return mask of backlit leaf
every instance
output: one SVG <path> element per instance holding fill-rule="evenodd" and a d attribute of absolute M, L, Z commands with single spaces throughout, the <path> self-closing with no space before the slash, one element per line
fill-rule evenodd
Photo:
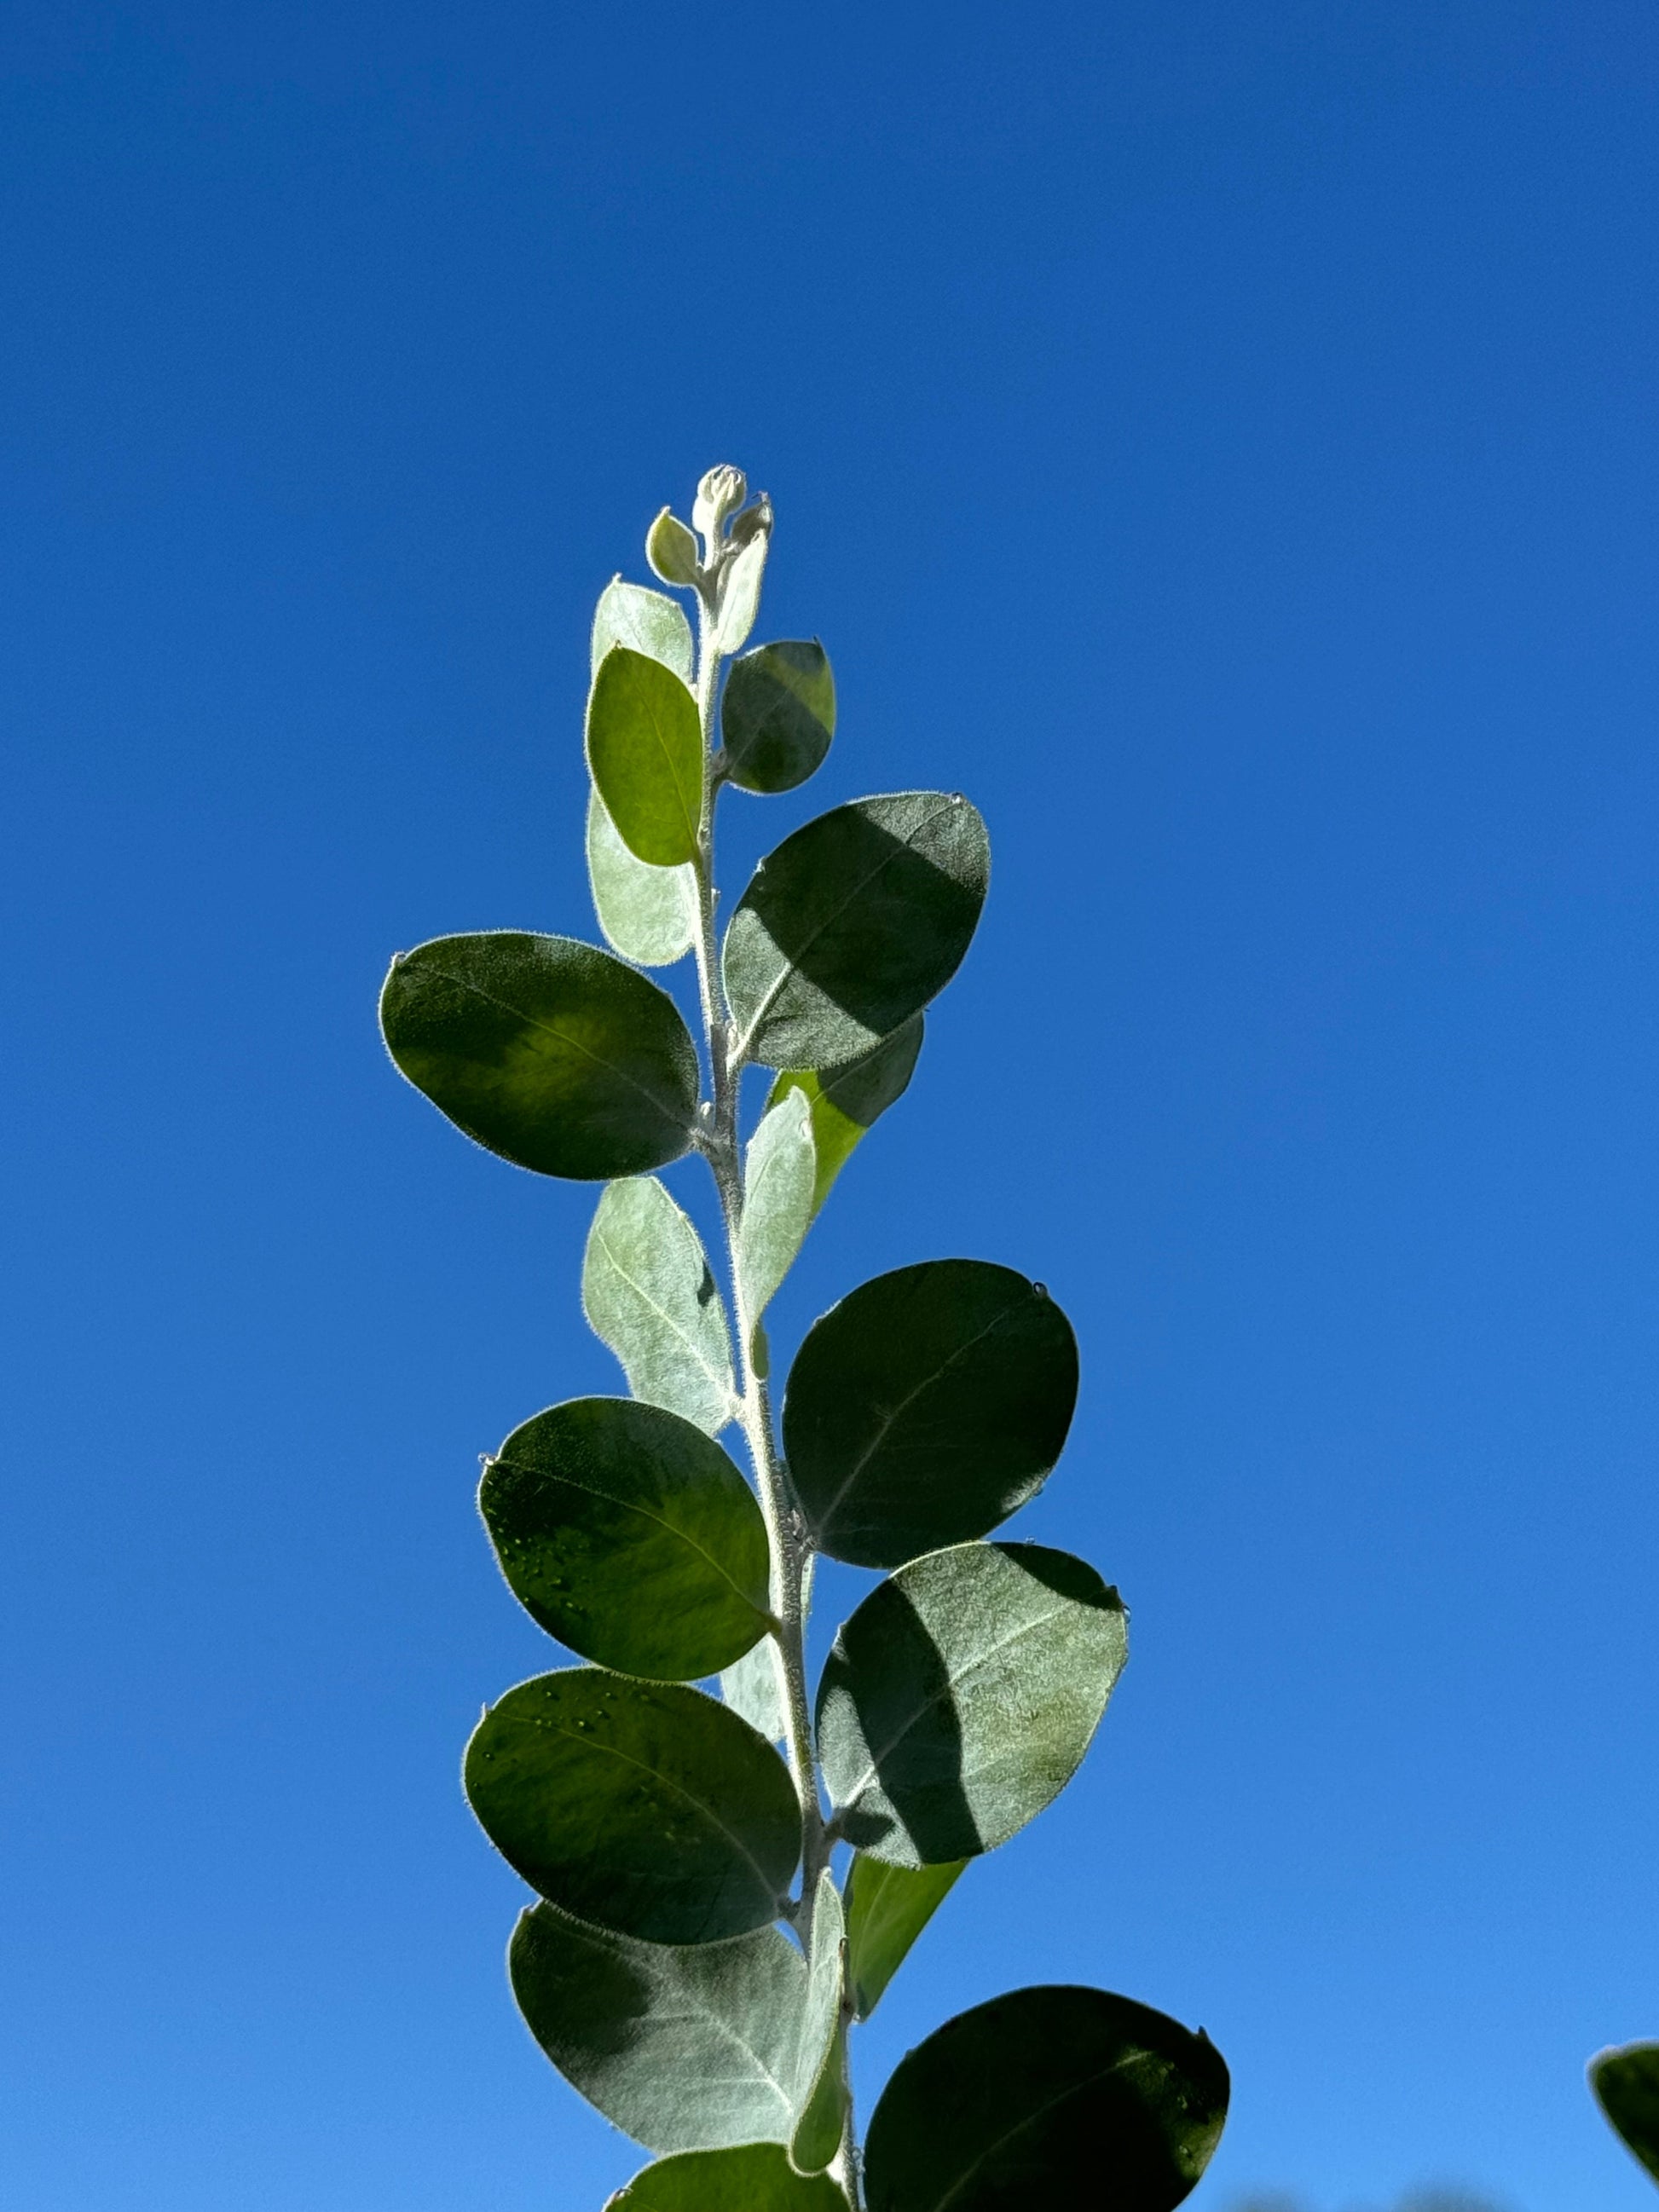
<path fill-rule="evenodd" d="M 684 682 L 657 660 L 619 643 L 607 653 L 593 679 L 586 721 L 586 755 L 594 785 L 618 834 L 635 858 L 666 868 L 693 860 L 697 854 L 703 798 L 703 748 L 696 704 Z"/>
<path fill-rule="evenodd" d="M 661 2160 L 642 2172 L 609 2201 L 605 2212 L 848 2212 L 847 2199 L 837 2185 L 823 2175 L 803 2177 L 793 2172 L 781 2148 L 759 2143 L 744 2148 L 690 2153 Z"/>
<path fill-rule="evenodd" d="M 1221 2135 L 1229 2101 L 1228 2069 L 1207 2038 L 1146 2007 L 1095 1989 L 1060 1985 L 1019 1990 L 957 2016 L 905 2057 L 878 2104 L 868 2130 L 865 2175 L 870 2212 L 1033 2212 L 1033 2208 L 1100 2207 L 1103 2212 L 1174 2212 L 1200 2178 Z"/>
<path fill-rule="evenodd" d="M 698 927 L 696 873 L 690 865 L 670 868 L 655 867 L 635 858 L 618 835 L 596 789 L 590 791 L 585 842 L 590 885 L 599 921 L 608 942 L 623 957 L 644 965 L 666 965 L 679 960 L 694 945 Z"/>
<path fill-rule="evenodd" d="M 819 1753 L 841 1832 L 868 1855 L 899 1867 L 938 1866 L 997 1847 L 1042 1810 L 1066 1784 L 1085 1755 L 1127 1656 L 1127 1618 L 1119 1597 L 1085 1561 L 1042 1546 L 966 1544 L 916 1559 L 878 1586 L 842 1626 L 823 1670 L 817 1700 Z"/>
<path fill-rule="evenodd" d="M 811 1103 L 816 1168 L 812 1210 L 816 1215 L 846 1161 L 872 1124 L 908 1088 L 923 1040 L 925 1017 L 920 1012 L 869 1053 L 842 1066 L 818 1071 L 787 1070 L 777 1076 L 768 1101 L 772 1105 L 793 1089 L 803 1091 Z"/>
<path fill-rule="evenodd" d="M 778 641 L 758 647 L 734 662 L 727 678 L 721 713 L 722 737 L 731 781 L 753 793 L 778 793 L 803 783 L 820 765 L 832 740 L 836 719 L 836 692 L 829 659 L 819 642 Z"/>
<path fill-rule="evenodd" d="M 743 1311 L 750 1329 L 757 1325 L 793 1262 L 811 1218 L 816 1170 L 810 1103 L 802 1092 L 792 1091 L 767 1110 L 746 1150 L 744 1203 L 738 1245 L 738 1273 Z"/>
<path fill-rule="evenodd" d="M 967 1865 L 964 1860 L 915 1869 L 892 1866 L 856 1852 L 848 1872 L 845 1900 L 849 1957 L 849 1984 L 857 2018 L 867 2019 L 916 1940 Z"/>
<path fill-rule="evenodd" d="M 690 623 L 681 605 L 659 592 L 626 582 L 618 575 L 605 587 L 598 602 L 590 636 L 590 678 L 595 675 L 611 648 L 619 644 L 654 659 L 679 676 L 689 688 L 694 677 L 695 647 Z"/>
<path fill-rule="evenodd" d="M 401 1073 L 474 1140 L 523 1168 L 568 1179 L 604 1180 L 646 1171 L 679 1157 L 689 1146 L 700 1085 L 696 1050 L 673 1001 L 648 980 L 600 949 L 561 937 L 497 932 L 441 938 L 393 959 L 380 999 L 380 1020 L 388 1050 Z"/>
<path fill-rule="evenodd" d="M 787 1771 L 775 1750 L 731 1711 L 693 1688 L 630 1680 L 586 1667 L 544 1675 L 517 1686 L 485 1713 L 468 1747 L 464 1773 L 468 1800 L 490 1840 L 531 1887 L 567 1911 L 605 1929 L 661 1943 L 709 1943 L 760 1927 L 776 1917 L 801 1848 L 799 1806 Z"/>
<path fill-rule="evenodd" d="M 975 1260 L 943 1260 L 902 1268 L 865 1283 L 817 1322 L 802 1344 L 789 1375 L 783 1415 L 784 1447 L 794 1486 L 820 1549 L 858 1565 L 894 1565 L 926 1551 L 986 1534 L 1035 1495 L 1060 1455 L 1069 1428 L 1079 1381 L 1075 1340 L 1066 1316 L 1043 1288 L 1011 1269 Z"/>
<path fill-rule="evenodd" d="M 989 854 L 983 824 L 975 809 L 960 795 L 923 792 L 868 798 L 836 809 L 795 831 L 761 866 L 733 915 L 725 941 L 722 973 L 734 1020 L 734 1060 L 793 1068 L 834 1066 L 866 1054 L 927 1004 L 954 975 L 975 930 L 988 880 Z"/>
<path fill-rule="evenodd" d="M 732 1663 L 768 1631 L 769 1554 L 765 1527 L 753 1494 L 724 1449 L 700 1428 L 662 1407 L 624 1399 L 598 1397 L 572 1401 L 543 1412 L 515 1430 L 485 1469 L 479 1504 L 507 1583 L 538 1624 L 584 1657 L 620 1672 L 661 1680 L 688 1681 Z"/>

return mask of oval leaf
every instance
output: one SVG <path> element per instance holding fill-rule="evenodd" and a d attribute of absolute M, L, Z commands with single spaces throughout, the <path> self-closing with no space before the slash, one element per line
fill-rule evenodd
<path fill-rule="evenodd" d="M 542 1902 L 520 1915 L 508 1961 L 514 1994 L 532 2033 L 554 2065 L 605 2118 L 653 2152 L 664 2153 L 760 2142 L 787 2143 L 798 2122 L 801 2035 L 808 2008 L 808 1972 L 799 1948 L 775 1926 L 720 1943 L 685 1948 L 641 1942 L 589 1926 Z"/>
<path fill-rule="evenodd" d="M 690 866 L 662 869 L 637 860 L 620 838 L 596 789 L 590 792 L 585 843 L 590 885 L 598 919 L 608 942 L 625 958 L 646 965 L 669 965 L 684 957 L 695 943 L 697 927 L 697 898 L 695 872 Z"/>
<path fill-rule="evenodd" d="M 562 1178 L 605 1180 L 647 1170 L 679 1157 L 689 1147 L 700 1080 L 696 1048 L 672 1000 L 646 978 L 600 949 L 558 937 L 499 932 L 441 938 L 394 959 L 380 1000 L 383 1036 L 398 1069 L 473 1140 L 522 1167 Z"/>
<path fill-rule="evenodd" d="M 909 1083 L 923 1041 L 925 1016 L 919 1012 L 869 1053 L 839 1067 L 818 1071 L 789 1070 L 778 1074 L 768 1102 L 773 1105 L 792 1089 L 803 1091 L 811 1103 L 816 1169 L 812 1209 L 816 1215 L 847 1159 L 876 1120 L 903 1093 Z"/>
<path fill-rule="evenodd" d="M 623 842 L 637 860 L 667 868 L 692 860 L 697 854 L 703 794 L 703 750 L 696 704 L 684 682 L 655 659 L 618 643 L 605 655 L 593 680 L 586 716 L 586 755 L 594 785 Z"/>
<path fill-rule="evenodd" d="M 722 568 L 718 586 L 714 647 L 722 655 L 736 653 L 746 641 L 756 619 L 769 543 L 769 530 L 760 530 L 738 549 Z"/>
<path fill-rule="evenodd" d="M 694 1689 L 628 1680 L 598 1669 L 581 1668 L 546 1674 L 518 1686 L 486 1712 L 467 1747 L 464 1778 L 469 1802 L 492 1843 L 531 1886 L 562 1909 L 599 1926 L 655 1942 L 696 1945 L 749 1932 L 775 1917 L 800 1851 L 800 1810 L 787 1770 L 774 1748 L 729 1710 Z"/>
<path fill-rule="evenodd" d="M 764 1523 L 754 1496 L 726 1452 L 701 1429 L 661 1407 L 618 1398 L 587 1398 L 550 1408 L 515 1430 L 485 1470 L 478 1502 L 508 1585 L 539 1625 L 584 1657 L 625 1674 L 669 1681 L 688 1681 L 734 1662 L 767 1632 L 769 1551 Z"/>
<path fill-rule="evenodd" d="M 997 1847 L 1045 1808 L 1069 1780 L 1085 1755 L 1127 1656 L 1127 1617 L 1118 1595 L 1083 1560 L 1036 1545 L 966 1545 L 917 1559 L 876 1588 L 842 1626 L 823 1672 L 817 1703 L 820 1756 L 842 1834 L 871 1856 L 898 1867 L 938 1866 Z"/>
<path fill-rule="evenodd" d="M 818 1881 L 811 1925 L 809 1984 L 796 2077 L 798 2118 L 788 2143 L 791 2165 L 803 2173 L 820 2172 L 835 2157 L 842 2143 L 844 2104 L 844 2027 L 842 2009 L 848 1949 L 842 1899 L 827 1869 Z"/>
<path fill-rule="evenodd" d="M 1042 1287 L 1006 1267 L 974 1260 L 926 1261 L 880 1276 L 860 1286 L 812 1326 L 790 1370 L 783 1414 L 784 1449 L 794 1486 L 820 1549 L 857 1565 L 896 1565 L 927 1550 L 985 1534 L 1035 1495 L 1060 1455 L 1069 1428 L 1079 1381 L 1076 1343 L 1067 1319 Z"/>
<path fill-rule="evenodd" d="M 768 1109 L 750 1144 L 746 1153 L 744 1200 L 738 1247 L 739 1300 L 746 1326 L 755 1328 L 796 1257 L 811 1218 L 816 1170 L 810 1103 L 803 1093 L 795 1090 Z"/>
<path fill-rule="evenodd" d="M 793 2172 L 781 2148 L 763 2142 L 742 2148 L 689 2153 L 653 2163 L 608 2202 L 605 2212 L 848 2212 L 848 2201 L 840 2188 L 822 2174 L 805 2178 Z"/>
<path fill-rule="evenodd" d="M 908 1952 L 965 1868 L 965 1859 L 915 1869 L 889 1865 L 856 1852 L 848 1875 L 846 1898 L 849 1990 L 857 2018 L 867 2019 Z"/>
<path fill-rule="evenodd" d="M 598 603 L 590 637 L 590 678 L 595 675 L 611 648 L 619 644 L 652 658 L 679 676 L 688 688 L 693 681 L 695 651 L 691 629 L 684 611 L 677 602 L 650 588 L 627 583 L 618 575 L 606 586 Z"/>
<path fill-rule="evenodd" d="M 870 2212 L 1027 2212 L 1038 2206 L 1099 2205 L 1115 2212 L 1173 2212 L 1200 2178 L 1220 2136 L 1229 2103 L 1229 2072 L 1207 2038 L 1146 2007 L 1095 1989 L 1052 1985 L 1014 1991 L 956 2017 L 904 2057 L 881 2098 L 868 2129 L 866 2179 Z"/>
<path fill-rule="evenodd" d="M 989 849 L 981 816 L 961 795 L 922 792 L 870 798 L 833 810 L 796 831 L 762 864 L 732 920 L 723 952 L 724 982 L 734 1019 L 733 1063 L 753 1059 L 774 1067 L 833 1066 L 866 1054 L 932 999 L 955 974 L 975 927 L 988 880 Z"/>
<path fill-rule="evenodd" d="M 1659 2181 L 1659 2042 L 1641 2042 L 1604 2051 L 1590 2062 L 1589 2074 L 1592 2088 L 1607 2119 L 1631 2152 L 1655 2179 Z"/>
<path fill-rule="evenodd" d="M 724 1306 L 696 1228 L 655 1178 L 632 1178 L 611 1184 L 601 1197 L 587 1240 L 582 1275 L 582 1303 L 589 1324 L 619 1358 L 635 1397 L 669 1408 L 714 1436 L 735 1416 L 737 1409 Z"/>
<path fill-rule="evenodd" d="M 722 736 L 730 781 L 752 793 L 777 793 L 797 787 L 814 773 L 829 750 L 836 723 L 836 691 L 829 658 L 817 641 L 772 642 L 736 659 L 729 673 L 722 704 Z"/>

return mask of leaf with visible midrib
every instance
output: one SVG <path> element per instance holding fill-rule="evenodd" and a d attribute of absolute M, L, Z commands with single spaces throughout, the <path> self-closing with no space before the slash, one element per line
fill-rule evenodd
<path fill-rule="evenodd" d="M 1127 1656 L 1126 1619 L 1120 1598 L 1086 1563 L 1043 1546 L 966 1544 L 915 1560 L 875 1589 L 842 1626 L 823 1672 L 817 1702 L 819 1754 L 842 1833 L 869 1855 L 902 1868 L 938 1865 L 995 1848 L 1035 1816 L 1064 1788 L 1085 1753 Z"/>
<path fill-rule="evenodd" d="M 586 1249 L 582 1280 L 582 1304 L 589 1324 L 620 1359 L 634 1396 L 668 1407 L 714 1436 L 738 1412 L 724 1305 L 696 1230 L 660 1182 L 652 1176 L 613 1182 L 599 1199 Z"/>
<path fill-rule="evenodd" d="M 593 681 L 586 717 L 586 754 L 594 784 L 620 837 L 636 858 L 652 866 L 673 868 L 696 857 L 703 797 L 703 750 L 696 704 L 684 681 L 658 660 L 617 644 L 605 656 Z"/>
<path fill-rule="evenodd" d="M 1229 2101 L 1228 2069 L 1207 2038 L 1146 2007 L 1095 1989 L 1053 1984 L 1014 1991 L 956 2017 L 904 2057 L 878 2103 L 868 2130 L 865 2172 L 870 2212 L 1023 2212 L 1033 2206 L 1109 2203 L 1112 2212 L 1173 2212 L 1200 2178 L 1221 2135 Z"/>
<path fill-rule="evenodd" d="M 848 2212 L 847 2199 L 838 2186 L 823 2175 L 801 2176 L 793 2172 L 781 2147 L 758 2143 L 740 2148 L 685 2154 L 658 2162 L 639 2175 L 608 2203 L 605 2212 Z"/>

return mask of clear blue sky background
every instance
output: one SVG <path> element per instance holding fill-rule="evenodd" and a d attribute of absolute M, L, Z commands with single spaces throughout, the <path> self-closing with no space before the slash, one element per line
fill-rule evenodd
<path fill-rule="evenodd" d="M 1090 1978 L 1208 2026 L 1235 2068 L 1235 2114 L 1201 2203 L 1291 2189 L 1322 2212 L 1455 2179 L 1524 2212 L 1639 2212 L 1654 2200 L 1589 2107 L 1580 2068 L 1600 2042 L 1659 2033 L 1655 761 L 1659 27 L 1644 0 L 1133 0 L 1075 6 L 109 5 L 15 0 L 0 27 L 0 716 L 4 726 L 4 1790 L 0 2195 L 20 2212 L 586 2212 L 639 2162 L 550 2072 L 515 2019 L 500 1962 L 520 1891 L 460 1802 L 456 1761 L 478 1706 L 551 1652 L 499 1587 L 472 1511 L 477 1455 L 544 1402 L 617 1383 L 574 1300 L 592 1190 L 520 1176 L 460 1142 L 383 1062 L 373 1002 L 389 953 L 453 927 L 592 928 L 580 858 L 586 626 L 595 592 L 712 459 L 740 461 L 778 504 L 767 632 L 823 635 L 841 678 L 842 732 L 809 793 L 732 805 L 730 875 L 817 805 L 918 783 L 967 787 L 993 827 L 993 898 L 910 1092 L 845 1176 L 780 1314 L 779 1340 L 878 1268 L 946 1252 L 996 1256 L 1048 1279 L 1079 1326 L 1085 1386 L 1067 1458 L 1022 1529 L 1086 1552 L 1133 1603 L 1135 1656 L 1087 1770 L 1048 1817 L 965 1881 L 863 2043 L 863 2094 L 945 2014 L 1022 1980 Z"/>

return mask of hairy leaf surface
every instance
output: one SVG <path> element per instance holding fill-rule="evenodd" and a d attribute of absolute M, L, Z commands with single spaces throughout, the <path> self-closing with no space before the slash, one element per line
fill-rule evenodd
<path fill-rule="evenodd" d="M 868 2018 L 910 1949 L 967 1865 L 965 1859 L 915 1869 L 891 1866 L 857 1851 L 848 1871 L 845 1900 L 849 1958 L 849 1988 L 858 2019 Z"/>
<path fill-rule="evenodd" d="M 594 675 L 612 647 L 620 644 L 651 658 L 674 672 L 689 688 L 694 678 L 695 649 L 691 629 L 682 606 L 675 600 L 651 588 L 626 582 L 618 575 L 605 587 L 598 602 L 590 636 L 590 678 Z"/>
<path fill-rule="evenodd" d="M 866 2142 L 866 2179 L 870 2212 L 1030 2212 L 1036 2207 L 1087 2206 L 1101 2212 L 1173 2212 L 1201 2177 L 1222 2132 L 1229 2100 L 1228 2069 L 1208 2039 L 1149 2008 L 1095 1989 L 1060 1985 L 1018 1990 L 956 2017 L 908 2054 L 896 2070 L 872 2116 Z"/>
<path fill-rule="evenodd" d="M 538 1624 L 584 1657 L 627 1674 L 686 1682 L 734 1662 L 767 1631 L 769 1554 L 765 1525 L 753 1494 L 725 1450 L 700 1428 L 661 1407 L 623 1398 L 574 1400 L 543 1412 L 514 1431 L 483 1473 L 479 1504 L 507 1583 Z"/>
<path fill-rule="evenodd" d="M 823 2175 L 801 2176 L 793 2172 L 781 2147 L 763 2143 L 742 2148 L 687 2154 L 661 2160 L 646 2170 L 609 2201 L 605 2212 L 848 2212 L 847 2199 L 839 2187 Z"/>
<path fill-rule="evenodd" d="M 732 1419 L 738 1412 L 724 1305 L 696 1229 L 656 1178 L 639 1177 L 612 1182 L 601 1197 L 587 1240 L 582 1277 L 582 1306 L 591 1327 L 617 1356 L 635 1397 L 670 1408 L 714 1436 Z"/>
<path fill-rule="evenodd" d="M 816 1170 L 810 1103 L 802 1092 L 792 1091 L 767 1109 L 748 1146 L 745 1164 L 744 1195 L 738 1249 L 738 1273 L 743 1307 L 750 1328 L 756 1327 L 794 1261 L 811 1218 Z"/>
<path fill-rule="evenodd" d="M 817 1698 L 819 1753 L 841 1831 L 865 1853 L 898 1867 L 938 1866 L 997 1847 L 1042 1810 L 1066 1784 L 1085 1753 L 1127 1656 L 1126 1615 L 1119 1597 L 1085 1562 L 1043 1546 L 966 1544 L 915 1560 L 877 1587 L 842 1626 L 825 1666 Z"/>
<path fill-rule="evenodd" d="M 722 703 L 722 736 L 731 780 L 743 789 L 759 793 L 778 793 L 799 786 L 814 773 L 829 750 L 836 723 L 836 691 L 828 656 L 817 641 L 776 641 L 759 647 L 736 660 L 730 670 Z"/>
<path fill-rule="evenodd" d="M 586 1667 L 544 1675 L 517 1686 L 485 1713 L 467 1748 L 464 1777 L 469 1802 L 489 1839 L 532 1888 L 565 1911 L 603 1928 L 663 1944 L 701 1944 L 748 1932 L 775 1918 L 800 1851 L 800 1810 L 787 1770 L 774 1748 L 728 1709 L 692 1688 L 638 1681 Z"/>
<path fill-rule="evenodd" d="M 440 938 L 393 960 L 380 999 L 380 1019 L 387 1047 L 400 1072 L 469 1137 L 516 1164 L 557 1177 L 599 1181 L 643 1172 L 679 1157 L 690 1145 L 700 1078 L 696 1049 L 674 1002 L 658 987 L 607 952 L 571 939 L 512 931 Z"/>
<path fill-rule="evenodd" d="M 654 866 L 671 868 L 692 861 L 697 854 L 703 796 L 703 750 L 696 703 L 684 682 L 655 659 L 618 643 L 605 655 L 592 682 L 586 715 L 586 754 L 593 783 L 620 837 L 635 858 Z"/>
<path fill-rule="evenodd" d="M 620 837 L 597 790 L 590 790 L 586 835 L 586 848 L 590 885 L 598 919 L 609 944 L 623 957 L 644 965 L 669 965 L 684 957 L 695 944 L 697 928 L 696 877 L 690 866 L 659 868 L 637 860 Z"/>
<path fill-rule="evenodd" d="M 925 1551 L 987 1534 L 1039 1490 L 1063 1448 L 1075 1401 L 1079 1373 L 1075 1341 L 1067 1318 L 1043 1289 L 1012 1270 L 979 1261 L 951 1259 L 902 1268 L 863 1284 L 813 1325 L 792 1366 L 783 1411 L 784 1449 L 817 1545 L 832 1556 L 861 1565 L 895 1565 Z"/>
<path fill-rule="evenodd" d="M 816 1214 L 852 1152 L 875 1121 L 903 1093 L 909 1083 L 923 1040 L 925 1018 L 920 1012 L 869 1053 L 839 1067 L 819 1070 L 786 1070 L 777 1076 L 768 1101 L 774 1105 L 793 1089 L 804 1092 L 811 1104 L 815 1164 L 812 1212 Z"/>
<path fill-rule="evenodd" d="M 988 844 L 978 811 L 958 794 L 920 792 L 869 798 L 835 809 L 794 832 L 762 864 L 733 915 L 725 942 L 722 972 L 734 1019 L 734 1063 L 752 1060 L 776 1068 L 835 1066 L 866 1054 L 927 1004 L 954 975 L 974 932 L 988 883 Z"/>

